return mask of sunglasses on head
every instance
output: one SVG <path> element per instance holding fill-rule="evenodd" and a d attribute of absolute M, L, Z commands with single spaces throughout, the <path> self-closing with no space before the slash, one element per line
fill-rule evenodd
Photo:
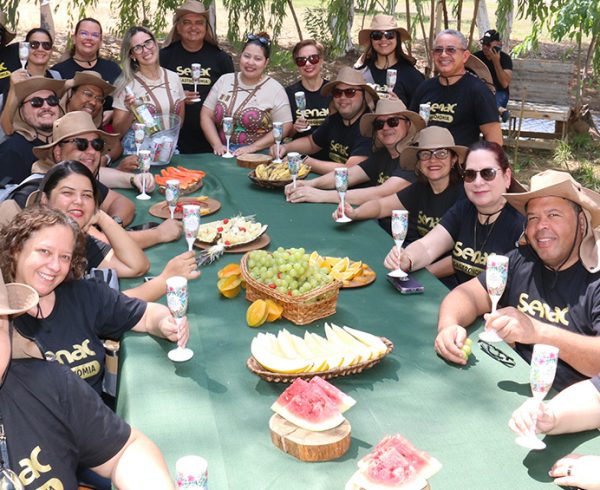
<path fill-rule="evenodd" d="M 22 105 L 29 103 L 32 107 L 37 108 L 41 108 L 44 104 L 45 101 L 49 107 L 53 107 L 58 106 L 60 101 L 57 95 L 52 95 L 45 98 L 39 97 L 34 97 L 28 100 L 24 101 Z"/>
<path fill-rule="evenodd" d="M 439 160 L 447 158 L 451 151 L 445 148 L 441 148 L 434 150 L 422 150 L 417 153 L 417 158 L 422 161 L 426 161 L 431 159 L 432 157 Z"/>
<path fill-rule="evenodd" d="M 464 182 L 469 183 L 474 182 L 478 174 L 480 174 L 483 180 L 488 181 L 492 181 L 495 179 L 499 169 L 495 168 L 485 168 L 480 170 L 467 169 L 463 171 L 463 178 Z"/>
<path fill-rule="evenodd" d="M 380 40 L 384 37 L 388 40 L 394 39 L 396 35 L 394 31 L 372 31 L 370 34 L 370 38 L 373 40 L 379 41 Z"/>
<path fill-rule="evenodd" d="M 268 47 L 271 43 L 270 40 L 265 37 L 254 35 L 256 34 L 247 34 L 247 41 L 257 41 L 261 44 Z"/>
<path fill-rule="evenodd" d="M 397 116 L 393 116 L 389 118 L 384 120 L 374 120 L 373 125 L 374 129 L 378 131 L 383 129 L 386 123 L 390 128 L 394 128 L 399 125 L 400 121 L 407 121 L 407 119 L 403 117 Z"/>
<path fill-rule="evenodd" d="M 363 90 L 361 89 L 351 88 L 343 89 L 335 88 L 332 90 L 332 94 L 334 98 L 339 98 L 343 95 L 347 98 L 353 98 L 357 92 L 363 92 Z"/>
<path fill-rule="evenodd" d="M 105 141 L 99 137 L 92 140 L 91 141 L 87 139 L 83 138 L 76 138 L 78 137 L 62 141 L 61 144 L 71 143 L 75 144 L 79 151 L 86 151 L 90 144 L 94 150 L 98 151 L 102 151 L 105 145 Z"/>
<path fill-rule="evenodd" d="M 297 57 L 295 58 L 295 62 L 297 66 L 301 67 L 305 66 L 307 62 L 308 62 L 313 65 L 317 64 L 320 60 L 320 55 L 318 54 L 313 54 L 307 57 Z"/>
<path fill-rule="evenodd" d="M 449 55 L 453 56 L 459 51 L 467 51 L 463 48 L 458 48 L 454 46 L 449 46 L 445 47 L 435 47 L 433 50 L 434 55 L 440 56 L 441 55 L 445 52 Z"/>
<path fill-rule="evenodd" d="M 40 47 L 44 50 L 49 52 L 52 48 L 52 42 L 48 41 L 40 41 L 34 40 L 36 41 L 31 41 L 29 42 L 31 49 L 36 50 L 40 48 Z"/>

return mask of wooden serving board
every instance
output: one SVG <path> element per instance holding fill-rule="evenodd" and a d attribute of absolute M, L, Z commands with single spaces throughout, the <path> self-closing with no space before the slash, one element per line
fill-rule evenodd
<path fill-rule="evenodd" d="M 306 430 L 298 427 L 277 414 L 273 414 L 269 422 L 269 426 L 272 441 L 276 447 L 302 461 L 314 462 L 335 460 L 345 454 L 349 450 L 351 439 L 351 426 L 347 420 L 335 428 L 325 431 L 315 432 Z"/>
<path fill-rule="evenodd" d="M 253 154 L 245 154 L 240 156 L 236 158 L 237 165 L 244 168 L 248 168 L 252 169 L 256 168 L 259 164 L 268 164 L 272 162 L 272 157 L 269 155 L 257 153 Z"/>
<path fill-rule="evenodd" d="M 269 245 L 271 240 L 268 234 L 264 233 L 258 238 L 250 242 L 230 247 L 227 247 L 224 249 L 224 253 L 236 254 L 237 253 L 244 253 L 248 251 L 256 250 L 264 248 Z M 194 246 L 200 249 L 206 250 L 215 245 L 214 243 L 203 242 L 197 239 L 194 243 Z"/>
<path fill-rule="evenodd" d="M 207 216 L 216 213 L 221 208 L 221 204 L 217 199 L 208 198 L 202 201 L 199 201 L 195 198 L 191 197 L 182 197 L 177 201 L 183 204 L 196 204 L 201 207 L 200 212 L 202 216 Z M 170 211 L 166 201 L 162 201 L 152 205 L 148 211 L 152 216 L 165 219 L 170 218 Z M 183 212 L 174 212 L 174 219 L 180 220 L 183 219 Z"/>

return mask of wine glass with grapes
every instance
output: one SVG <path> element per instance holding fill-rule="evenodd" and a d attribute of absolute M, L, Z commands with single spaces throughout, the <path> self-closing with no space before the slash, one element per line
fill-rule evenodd
<path fill-rule="evenodd" d="M 175 209 L 177 205 L 180 193 L 180 181 L 177 179 L 170 179 L 166 181 L 165 193 L 165 197 L 168 207 L 170 211 L 170 218 L 174 220 Z"/>
<path fill-rule="evenodd" d="M 21 65 L 21 66 L 24 71 L 29 57 L 30 49 L 30 43 L 25 41 L 21 41 L 20 43 L 19 41 L 19 58 Z"/>
<path fill-rule="evenodd" d="M 192 79 L 194 86 L 194 92 L 198 93 L 197 92 L 197 86 L 200 81 L 202 68 L 200 63 L 192 63 L 191 65 L 192 75 Z M 197 103 L 201 101 L 200 97 L 196 97 L 190 101 Z"/>
<path fill-rule="evenodd" d="M 392 210 L 391 225 L 392 234 L 399 257 L 401 254 L 402 246 L 406 237 L 408 229 L 408 211 L 404 210 Z M 395 277 L 401 279 L 407 279 L 408 275 L 398 265 L 398 268 L 388 273 L 389 277 Z"/>
<path fill-rule="evenodd" d="M 348 186 L 348 168 L 344 167 L 340 167 L 335 169 L 335 183 L 336 189 L 339 195 L 340 199 L 341 216 L 336 219 L 336 222 L 341 223 L 345 223 L 353 221 L 345 214 L 345 194 L 347 190 Z"/>
<path fill-rule="evenodd" d="M 134 126 L 134 140 L 136 148 L 136 154 L 139 155 L 141 147 L 144 141 L 145 137 L 145 133 L 146 125 L 142 123 L 136 123 L 132 126 Z"/>
<path fill-rule="evenodd" d="M 280 149 L 280 145 L 283 138 L 283 122 L 273 122 L 273 136 L 276 143 L 276 158 L 272 160 L 274 164 L 275 163 L 281 163 L 282 161 L 279 155 Z"/>
<path fill-rule="evenodd" d="M 553 346 L 542 344 L 534 344 L 530 370 L 530 384 L 534 400 L 539 407 L 552 386 L 555 376 L 559 354 L 559 349 Z M 543 450 L 547 445 L 536 436 L 537 415 L 534 415 L 530 432 L 524 435 L 518 436 L 514 441 L 519 445 L 528 449 L 535 450 Z"/>
<path fill-rule="evenodd" d="M 221 156 L 224 158 L 233 158 L 233 154 L 230 151 L 230 139 L 233 132 L 233 117 L 223 117 L 223 131 L 225 135 L 226 139 L 226 153 Z"/>
<path fill-rule="evenodd" d="M 183 227 L 185 236 L 188 246 L 188 251 L 192 251 L 193 245 L 196 239 L 201 220 L 200 213 L 200 206 L 193 204 L 187 204 L 183 206 Z"/>
<path fill-rule="evenodd" d="M 491 314 L 495 313 L 497 309 L 497 305 L 503 293 L 507 283 L 508 266 L 509 260 L 507 256 L 492 254 L 487 257 L 486 272 L 486 287 L 492 303 Z M 503 340 L 494 329 L 485 330 L 478 335 L 480 339 L 490 343 L 495 342 L 500 342 Z"/>
<path fill-rule="evenodd" d="M 139 200 L 148 200 L 152 197 L 146 193 L 145 176 L 142 174 L 148 173 L 150 169 L 151 159 L 151 154 L 150 150 L 138 150 L 138 164 L 140 168 L 142 175 L 142 192 L 135 197 Z"/>
<path fill-rule="evenodd" d="M 187 311 L 188 305 L 188 292 L 187 279 L 181 276 L 174 276 L 167 279 L 167 303 L 168 307 L 176 321 L 179 333 L 180 328 Z M 191 349 L 178 346 L 174 349 L 168 352 L 169 359 L 175 362 L 185 362 L 192 358 L 194 354 Z"/>
<path fill-rule="evenodd" d="M 304 91 L 299 91 L 294 94 L 295 98 L 296 105 L 303 119 L 307 119 L 306 118 L 305 112 L 307 103 L 306 102 L 306 96 Z M 303 132 L 308 131 L 312 128 L 310 125 L 305 128 L 300 130 L 299 132 Z"/>

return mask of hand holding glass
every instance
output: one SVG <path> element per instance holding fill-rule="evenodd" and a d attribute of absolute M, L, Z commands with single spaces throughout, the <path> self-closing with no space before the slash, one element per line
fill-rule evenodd
<path fill-rule="evenodd" d="M 30 44 L 29 42 L 21 41 L 23 42 L 19 42 L 19 58 L 21 65 L 21 66 L 24 71 L 28 60 L 28 59 L 30 51 Z"/>
<path fill-rule="evenodd" d="M 487 257 L 486 272 L 486 287 L 492 303 L 491 314 L 496 313 L 497 305 L 503 293 L 507 283 L 508 264 L 509 260 L 506 256 L 492 254 Z M 479 334 L 479 338 L 489 343 L 497 342 L 501 342 L 502 338 L 498 336 L 495 330 L 485 330 Z"/>
<path fill-rule="evenodd" d="M 294 94 L 295 95 L 295 99 L 296 105 L 301 114 L 302 118 L 306 119 L 305 111 L 306 109 L 306 99 L 305 92 L 301 91 L 299 91 Z M 311 126 L 310 125 L 305 128 L 301 130 L 300 131 L 300 132 L 304 132 L 310 130 Z"/>
<path fill-rule="evenodd" d="M 273 122 L 273 136 L 276 143 L 276 158 L 271 161 L 274 163 L 283 163 L 279 155 L 280 149 L 280 145 L 283 138 L 283 122 Z"/>
<path fill-rule="evenodd" d="M 185 236 L 188 246 L 188 251 L 192 251 L 193 245 L 196 239 L 201 220 L 200 213 L 200 205 L 187 204 L 183 206 L 183 227 Z"/>
<path fill-rule="evenodd" d="M 170 218 L 174 220 L 174 213 L 178 202 L 180 191 L 180 181 L 176 179 L 171 179 L 166 181 L 165 196 L 170 212 Z"/>
<path fill-rule="evenodd" d="M 230 151 L 230 139 L 233 132 L 233 117 L 223 117 L 223 131 L 225 135 L 226 139 L 226 153 L 221 156 L 224 158 L 233 158 L 233 154 Z"/>
<path fill-rule="evenodd" d="M 141 171 L 142 177 L 142 192 L 135 197 L 139 200 L 148 200 L 152 197 L 146 193 L 145 178 L 145 173 L 149 172 L 151 163 L 151 154 L 150 150 L 138 150 L 138 162 Z"/>
<path fill-rule="evenodd" d="M 167 305 L 177 324 L 178 329 L 178 333 L 188 308 L 188 298 L 187 279 L 181 276 L 174 276 L 167 279 L 166 283 L 167 287 Z M 185 362 L 193 357 L 193 350 L 186 348 L 182 348 L 178 347 L 168 352 L 169 359 L 175 362 Z"/>
<path fill-rule="evenodd" d="M 408 229 L 408 211 L 404 210 L 392 210 L 391 225 L 392 234 L 399 257 L 401 256 L 402 246 L 406 237 Z M 389 277 L 394 277 L 407 280 L 408 276 L 398 265 L 398 268 L 388 273 Z"/>
<path fill-rule="evenodd" d="M 348 168 L 345 167 L 335 168 L 335 185 L 340 197 L 341 216 L 335 220 L 339 223 L 346 223 L 352 221 L 345 213 L 345 194 L 347 190 L 348 186 Z"/>
<path fill-rule="evenodd" d="M 296 182 L 300 167 L 301 161 L 301 157 L 299 153 L 295 152 L 291 152 L 287 154 L 288 160 L 287 159 L 288 164 L 288 168 L 293 182 L 292 188 L 296 190 Z"/>

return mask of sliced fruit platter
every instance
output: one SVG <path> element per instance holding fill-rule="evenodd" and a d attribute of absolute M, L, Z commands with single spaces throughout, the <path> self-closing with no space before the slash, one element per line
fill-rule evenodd
<path fill-rule="evenodd" d="M 199 189 L 203 184 L 203 179 L 205 175 L 205 172 L 198 170 L 193 170 L 185 168 L 181 166 L 170 166 L 161 170 L 160 175 L 155 175 L 155 180 L 161 194 L 165 193 L 166 180 L 175 179 L 180 181 L 180 193 L 184 195 L 191 193 Z"/>
<path fill-rule="evenodd" d="M 418 449 L 399 433 L 392 436 L 388 436 L 383 439 L 374 447 L 373 451 L 358 461 L 358 470 L 347 483 L 345 490 L 420 490 L 428 486 L 427 480 L 437 473 L 443 467 L 439 461 L 424 451 Z"/>
<path fill-rule="evenodd" d="M 260 186 L 268 188 L 280 188 L 292 182 L 292 178 L 287 163 L 282 163 L 259 164 L 254 170 L 249 173 L 248 177 L 255 183 Z M 297 179 L 304 179 L 310 172 L 310 166 L 301 163 Z"/>
<path fill-rule="evenodd" d="M 199 228 L 197 238 L 200 242 L 207 244 L 216 244 L 221 245 L 227 248 L 249 243 L 255 241 L 267 231 L 267 226 L 255 221 L 253 217 L 248 217 L 236 216 L 231 218 L 227 218 L 203 224 Z"/>
<path fill-rule="evenodd" d="M 200 205 L 200 211 L 202 217 L 216 213 L 221 208 L 221 204 L 218 200 L 210 198 L 207 196 L 201 196 L 191 197 L 187 196 L 179 199 L 175 208 L 174 219 L 183 220 L 183 205 L 190 204 L 196 204 Z M 148 212 L 153 216 L 165 219 L 170 218 L 170 211 L 166 201 L 161 201 L 151 206 Z"/>
<path fill-rule="evenodd" d="M 325 323 L 325 337 L 306 331 L 303 338 L 293 334 L 284 329 L 276 335 L 269 333 L 259 333 L 251 343 L 251 356 L 247 362 L 248 369 L 269 382 L 290 382 L 297 378 L 308 378 L 317 374 L 325 379 L 359 373 L 374 366 L 393 350 L 393 344 L 388 339 L 348 327 L 340 327 L 336 325 Z"/>
<path fill-rule="evenodd" d="M 322 257 L 315 251 L 310 256 L 310 263 L 316 264 L 320 267 L 328 270 L 331 277 L 342 282 L 344 288 L 353 288 L 367 286 L 376 280 L 376 274 L 367 264 L 360 261 L 353 261 L 346 257 Z"/>

